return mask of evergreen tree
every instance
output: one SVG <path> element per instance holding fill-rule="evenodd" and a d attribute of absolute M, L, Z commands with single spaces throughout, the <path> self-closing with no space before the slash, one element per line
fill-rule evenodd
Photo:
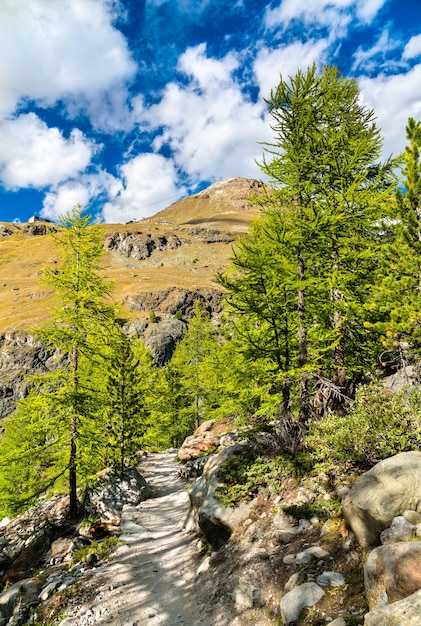
<path fill-rule="evenodd" d="M 146 347 L 140 340 L 131 339 L 122 334 L 113 345 L 113 353 L 108 363 L 109 367 L 104 400 L 106 410 L 108 429 L 106 440 L 105 454 L 107 463 L 114 467 L 120 475 L 124 472 L 126 459 L 140 449 L 148 421 L 150 398 L 149 400 L 153 360 Z"/>
<path fill-rule="evenodd" d="M 398 354 L 398 360 L 405 363 L 412 358 L 419 358 L 421 349 L 421 189 L 421 123 L 409 118 L 406 130 L 408 144 L 403 155 L 404 163 L 402 170 L 403 178 L 403 189 L 397 189 L 395 211 L 391 213 L 391 219 L 384 226 L 382 241 L 383 262 L 379 266 L 376 295 L 368 307 L 370 311 L 376 313 L 380 319 L 375 325 L 383 331 L 383 343 L 386 349 Z"/>
<path fill-rule="evenodd" d="M 78 511 L 77 487 L 79 478 L 86 481 L 89 474 L 100 468 L 103 428 L 99 421 L 101 410 L 100 398 L 94 387 L 95 368 L 100 366 L 107 334 L 113 331 L 114 310 L 105 302 L 111 286 L 101 276 L 100 260 L 103 253 L 102 237 L 96 226 L 90 226 L 90 216 L 85 215 L 79 205 L 59 220 L 62 229 L 52 236 L 63 254 L 60 265 L 45 270 L 44 282 L 54 290 L 57 305 L 53 312 L 52 321 L 44 327 L 35 331 L 38 337 L 54 350 L 59 349 L 66 364 L 60 371 L 36 378 L 28 397 L 20 401 L 17 413 L 9 418 L 5 427 L 5 434 L 0 446 L 0 461 L 3 465 L 2 482 L 7 482 L 7 476 L 13 468 L 6 463 L 14 455 L 30 458 L 31 437 L 38 432 L 36 438 L 39 462 L 27 470 L 31 477 L 24 490 L 29 500 L 30 483 L 36 487 L 35 496 L 49 485 L 54 485 L 63 475 L 67 476 L 70 501 L 69 517 L 76 518 Z M 14 451 L 12 444 L 21 422 L 30 426 L 18 434 L 19 445 Z"/>
<path fill-rule="evenodd" d="M 309 382 L 335 391 L 339 400 L 343 398 L 349 383 L 366 367 L 376 349 L 375 334 L 364 325 L 364 302 L 369 290 L 368 281 L 375 262 L 372 235 L 391 193 L 393 162 L 379 163 L 381 138 L 374 122 L 374 112 L 360 105 L 357 81 L 343 78 L 335 68 L 325 67 L 319 76 L 314 65 L 305 72 L 299 70 L 295 76 L 286 81 L 282 79 L 267 101 L 275 137 L 274 143 L 266 145 L 261 167 L 275 191 L 262 201 L 263 214 L 260 225 L 250 232 L 252 241 L 241 242 L 233 260 L 237 273 L 224 280 L 230 305 L 239 311 L 248 307 L 258 319 L 269 321 L 273 316 L 277 323 L 270 322 L 271 334 L 267 336 L 273 354 L 283 355 L 284 363 L 287 349 L 290 371 L 285 372 L 284 380 L 298 379 L 298 414 L 299 430 L 313 412 Z M 264 289 L 258 264 L 259 254 L 266 257 L 274 268 L 272 273 L 266 268 Z M 255 333 L 244 339 L 257 356 L 261 352 L 253 338 Z M 275 332 L 276 325 L 288 329 L 282 338 L 282 350 Z M 356 355 L 356 342 L 362 345 L 362 354 Z"/>
<path fill-rule="evenodd" d="M 188 328 L 183 338 L 176 347 L 171 362 L 171 367 L 177 371 L 182 378 L 182 386 L 184 395 L 188 398 L 187 405 L 179 411 L 179 419 L 189 425 L 188 429 L 197 428 L 204 417 L 207 399 L 209 395 L 207 367 L 208 358 L 216 346 L 215 333 L 210 319 L 204 307 L 197 299 L 194 304 L 193 315 L 189 323 Z"/>

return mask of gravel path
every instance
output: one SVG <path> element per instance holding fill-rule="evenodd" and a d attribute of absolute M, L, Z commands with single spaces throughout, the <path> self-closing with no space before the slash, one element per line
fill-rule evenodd
<path fill-rule="evenodd" d="M 91 601 L 88 608 L 79 607 L 78 617 L 65 620 L 62 625 L 87 626 L 94 624 L 107 624 L 113 626 L 226 626 L 231 623 L 227 616 L 215 616 L 203 611 L 202 582 L 197 574 L 200 560 L 192 544 L 192 538 L 181 527 L 189 508 L 189 501 L 184 482 L 176 476 L 178 467 L 175 461 L 175 454 L 162 453 L 151 455 L 141 462 L 140 471 L 154 490 L 154 497 L 135 507 L 124 507 L 122 519 L 122 538 L 124 542 L 104 568 L 94 578 L 99 583 L 95 600 Z"/>

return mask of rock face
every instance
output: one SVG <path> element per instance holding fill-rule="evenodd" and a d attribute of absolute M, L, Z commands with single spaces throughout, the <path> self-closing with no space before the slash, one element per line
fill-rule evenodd
<path fill-rule="evenodd" d="M 215 496 L 215 491 L 218 484 L 218 471 L 223 463 L 244 451 L 244 445 L 237 445 L 226 448 L 217 454 L 210 457 L 206 464 L 202 475 L 189 490 L 191 508 L 185 524 L 188 530 L 201 530 L 209 544 L 218 549 L 228 540 L 235 525 L 246 519 L 250 512 L 251 504 L 243 504 L 233 509 L 225 507 Z"/>
<path fill-rule="evenodd" d="M 421 509 L 421 452 L 413 451 L 399 454 L 382 461 L 358 479 L 342 503 L 342 513 L 359 541 L 360 545 L 364 547 L 378 545 L 381 532 L 390 526 L 392 519 L 407 510 L 417 511 Z"/>
<path fill-rule="evenodd" d="M 42 374 L 49 371 L 54 371 L 61 365 L 62 361 L 58 353 L 53 353 L 43 344 L 35 339 L 32 335 L 17 332 L 0 336 L 0 419 L 12 412 L 15 408 L 17 399 L 25 397 L 28 387 L 25 377 L 30 374 Z"/>
<path fill-rule="evenodd" d="M 147 325 L 142 334 L 144 342 L 151 352 L 155 361 L 159 365 L 163 365 L 170 360 L 177 343 L 182 337 L 187 327 L 183 321 L 177 319 L 173 316 L 164 315 L 155 322 Z"/>
<path fill-rule="evenodd" d="M 141 230 L 137 232 L 117 232 L 108 237 L 104 245 L 105 249 L 111 251 L 115 251 L 119 254 L 127 258 L 133 258 L 137 260 L 144 260 L 150 257 L 155 250 L 174 250 L 182 245 L 182 241 L 174 233 L 168 234 L 163 233 L 154 235 L 150 233 L 143 234 Z"/>
<path fill-rule="evenodd" d="M 126 471 L 122 477 L 117 477 L 105 478 L 99 482 L 94 491 L 90 492 L 90 500 L 100 515 L 103 521 L 120 520 L 122 510 L 125 505 L 136 505 L 150 497 L 151 491 L 147 483 L 135 467 Z"/>
<path fill-rule="evenodd" d="M 194 291 L 176 287 L 166 289 L 154 292 L 143 292 L 128 296 L 124 301 L 130 310 L 149 311 L 174 314 L 178 311 L 182 314 L 183 318 L 190 318 L 193 311 L 195 301 L 199 300 L 210 314 L 221 312 L 222 292 L 216 289 L 211 289 L 199 288 Z"/>
<path fill-rule="evenodd" d="M 364 626 L 417 626 L 421 623 L 421 590 L 405 598 L 390 605 L 385 606 L 369 612 L 365 617 Z"/>
<path fill-rule="evenodd" d="M 366 594 L 370 610 L 401 600 L 406 597 L 421 589 L 421 541 L 402 542 L 386 544 L 375 549 L 371 552 L 364 566 L 364 574 Z"/>

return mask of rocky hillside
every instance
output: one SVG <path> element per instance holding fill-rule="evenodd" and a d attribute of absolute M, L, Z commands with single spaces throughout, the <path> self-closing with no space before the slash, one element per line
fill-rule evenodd
<path fill-rule="evenodd" d="M 184 294 L 201 294 L 211 307 L 218 299 L 219 288 L 215 281 L 215 274 L 227 265 L 233 240 L 245 231 L 258 209 L 248 201 L 250 196 L 261 193 L 261 185 L 258 181 L 241 178 L 234 178 L 215 183 L 205 190 L 172 205 L 154 216 L 138 222 L 126 224 L 101 225 L 104 235 L 104 274 L 115 283 L 112 299 L 121 304 L 124 314 L 130 319 L 146 318 L 152 307 L 156 312 L 173 313 L 180 307 L 184 313 L 189 309 Z M 58 256 L 45 223 L 20 224 L 0 223 L 0 334 L 27 329 L 46 320 L 49 316 L 51 307 L 51 292 L 37 281 L 45 265 L 58 262 Z"/>
<path fill-rule="evenodd" d="M 183 333 L 195 299 L 200 298 L 210 313 L 217 315 L 221 307 L 222 292 L 215 279 L 216 274 L 228 264 L 234 240 L 245 231 L 258 210 L 256 206 L 250 203 L 249 198 L 262 192 L 261 184 L 256 180 L 233 178 L 216 183 L 199 193 L 176 203 L 154 216 L 136 223 L 100 225 L 104 235 L 104 275 L 115 284 L 111 299 L 119 304 L 122 317 L 127 318 L 127 331 L 143 338 L 159 364 L 166 362 L 172 354 L 175 344 Z M 51 229 L 58 230 L 54 225 L 41 222 L 24 224 L 0 223 L 0 420 L 14 409 L 16 399 L 23 397 L 26 391 L 25 376 L 32 373 L 42 373 L 56 366 L 56 361 L 31 335 L 31 329 L 49 319 L 52 303 L 52 292 L 39 281 L 44 266 L 59 263 L 59 255 L 51 236 Z"/>

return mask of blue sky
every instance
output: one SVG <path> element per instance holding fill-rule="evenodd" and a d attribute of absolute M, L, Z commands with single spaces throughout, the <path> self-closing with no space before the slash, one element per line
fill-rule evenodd
<path fill-rule="evenodd" d="M 0 0 L 0 221 L 26 220 L 35 213 L 54 219 L 80 202 L 100 221 L 118 223 L 149 216 L 181 198 L 221 178 L 237 176 L 261 178 L 256 161 L 262 154 L 261 142 L 272 140 L 264 99 L 280 79 L 312 64 L 336 64 L 342 73 L 359 81 L 362 103 L 374 109 L 384 140 L 384 156 L 401 152 L 405 145 L 405 126 L 409 116 L 421 119 L 421 0 L 276 0 L 266 3 L 259 0 L 19 0 Z"/>

